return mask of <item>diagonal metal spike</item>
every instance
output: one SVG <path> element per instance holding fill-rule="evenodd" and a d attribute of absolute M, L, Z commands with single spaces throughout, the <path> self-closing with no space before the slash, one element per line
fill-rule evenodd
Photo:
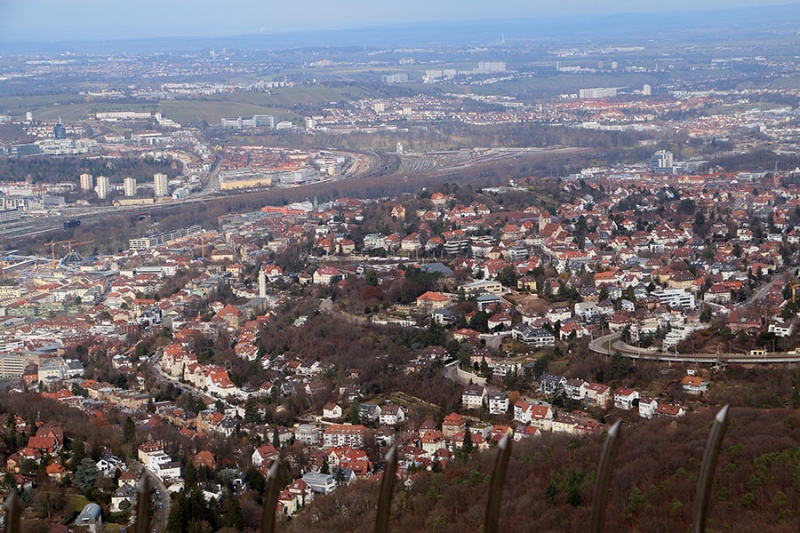
<path fill-rule="evenodd" d="M 6 531 L 9 533 L 22 533 L 21 520 L 24 508 L 21 499 L 16 490 L 12 490 L 4 504 L 6 517 Z"/>
<path fill-rule="evenodd" d="M 141 479 L 137 486 L 137 495 L 136 518 L 135 533 L 148 533 L 150 522 L 150 512 L 152 483 L 148 474 L 143 468 Z"/>
<path fill-rule="evenodd" d="M 280 488 L 280 483 L 278 477 L 278 461 L 274 461 L 271 466 L 268 473 L 267 484 L 264 501 L 264 505 L 261 530 L 262 533 L 273 533 L 275 530 L 275 522 L 276 510 Z"/>
<path fill-rule="evenodd" d="M 398 461 L 396 444 L 393 444 L 385 456 L 386 463 L 381 484 L 375 527 L 375 533 L 387 533 L 391 511 L 391 504 L 393 496 L 393 491 L 396 478 L 397 463 Z"/>
<path fill-rule="evenodd" d="M 709 499 L 715 470 L 723 439 L 727 430 L 729 405 L 725 405 L 717 414 L 705 452 L 700 477 L 698 483 L 698 490 L 694 512 L 693 533 L 703 533 L 706 525 Z"/>
<path fill-rule="evenodd" d="M 601 533 L 603 529 L 608 492 L 616 458 L 621 442 L 621 420 L 617 420 L 613 425 L 609 431 L 604 446 L 598 472 L 593 501 L 590 532 L 593 533 Z"/>
<path fill-rule="evenodd" d="M 493 473 L 490 485 L 489 499 L 487 505 L 484 527 L 483 529 L 484 533 L 497 533 L 499 530 L 499 525 L 500 507 L 502 499 L 502 493 L 505 482 L 508 464 L 511 454 L 511 440 L 507 433 L 502 439 L 498 446 L 499 450 L 496 459 Z"/>

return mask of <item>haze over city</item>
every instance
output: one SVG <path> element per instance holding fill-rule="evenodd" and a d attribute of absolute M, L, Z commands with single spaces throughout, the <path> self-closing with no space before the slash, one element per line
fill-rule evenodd
<path fill-rule="evenodd" d="M 599 1 L 569 0 L 561 2 L 520 0 L 495 2 L 485 2 L 480 0 L 424 2 L 420 0 L 404 2 L 373 2 L 365 0 L 349 0 L 334 2 L 322 0 L 309 0 L 291 3 L 239 0 L 221 3 L 215 0 L 201 0 L 189 2 L 181 0 L 145 0 L 137 2 L 112 2 L 93 0 L 76 0 L 65 2 L 50 0 L 5 0 L 0 3 L 0 42 L 77 41 L 103 39 L 132 39 L 181 36 L 204 37 L 315 30 L 337 30 L 425 22 L 465 22 L 531 19 L 559 16 L 604 15 L 624 13 L 642 13 L 691 12 L 759 6 L 787 4 L 773 0 L 705 0 L 698 2 L 683 0 L 666 3 L 657 3 L 628 0 L 603 0 Z"/>

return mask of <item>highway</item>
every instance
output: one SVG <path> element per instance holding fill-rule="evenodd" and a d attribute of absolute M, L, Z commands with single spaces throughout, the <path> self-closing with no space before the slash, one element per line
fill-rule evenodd
<path fill-rule="evenodd" d="M 591 341 L 589 346 L 591 351 L 598 354 L 609 356 L 616 352 L 629 359 L 665 362 L 710 364 L 725 363 L 748 364 L 772 364 L 800 362 L 800 354 L 789 352 L 767 352 L 763 355 L 757 355 L 726 353 L 704 353 L 686 354 L 662 352 L 658 351 L 654 352 L 625 344 L 621 340 L 621 334 L 617 333 L 596 338 Z"/>

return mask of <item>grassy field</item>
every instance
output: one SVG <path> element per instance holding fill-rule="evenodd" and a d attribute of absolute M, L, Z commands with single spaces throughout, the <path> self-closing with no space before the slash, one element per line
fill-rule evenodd
<path fill-rule="evenodd" d="M 158 103 L 129 103 L 97 101 L 77 95 L 0 96 L 0 114 L 7 114 L 14 118 L 23 117 L 26 112 L 32 112 L 35 119 L 48 120 L 62 119 L 69 122 L 83 120 L 90 114 L 100 111 L 161 111 L 166 116 L 183 124 L 199 124 L 204 120 L 213 125 L 219 124 L 220 118 L 265 114 L 275 115 L 279 120 L 290 120 L 302 116 L 292 111 L 294 105 L 326 104 L 335 101 L 350 101 L 367 96 L 377 96 L 379 92 L 357 87 L 301 86 L 275 89 L 269 93 L 245 92 L 215 95 L 196 100 L 165 100 Z"/>
<path fill-rule="evenodd" d="M 76 513 L 80 513 L 83 509 L 90 501 L 84 496 L 79 494 L 67 494 L 68 500 L 67 509 Z"/>
<path fill-rule="evenodd" d="M 209 96 L 207 100 L 218 101 L 237 102 L 248 103 L 265 107 L 289 108 L 297 104 L 310 104 L 349 101 L 367 96 L 372 96 L 378 93 L 365 88 L 356 86 L 333 87 L 317 85 L 289 87 L 272 89 L 270 93 L 250 92 L 242 92 L 220 95 Z"/>
<path fill-rule="evenodd" d="M 277 120 L 290 120 L 298 116 L 284 108 L 268 107 L 247 103 L 231 101 L 201 100 L 171 100 L 161 102 L 160 109 L 166 117 L 185 125 L 198 125 L 204 120 L 211 125 L 220 125 L 220 118 L 233 118 L 257 114 L 274 115 Z"/>
<path fill-rule="evenodd" d="M 74 95 L 47 95 L 39 96 L 0 97 L 0 114 L 7 114 L 15 118 L 24 116 L 29 111 L 33 113 L 35 120 L 54 120 L 60 118 L 67 122 L 82 120 L 86 118 L 88 114 L 100 111 L 114 111 L 118 110 L 133 111 L 156 111 L 158 106 L 154 104 L 144 104 L 101 102 L 93 102 L 86 98 Z"/>

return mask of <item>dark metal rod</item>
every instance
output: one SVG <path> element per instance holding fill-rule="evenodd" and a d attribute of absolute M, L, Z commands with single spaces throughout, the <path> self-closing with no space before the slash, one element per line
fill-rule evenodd
<path fill-rule="evenodd" d="M 6 513 L 6 531 L 9 533 L 22 533 L 21 523 L 21 519 L 23 511 L 23 507 L 21 499 L 16 490 L 12 490 L 7 499 L 4 505 Z"/>
<path fill-rule="evenodd" d="M 275 518 L 280 486 L 278 478 L 278 461 L 274 461 L 269 470 L 267 480 L 267 486 L 265 494 L 261 531 L 263 533 L 273 533 L 275 530 Z"/>
<path fill-rule="evenodd" d="M 391 504 L 393 496 L 393 492 L 396 476 L 397 464 L 398 460 L 397 455 L 397 447 L 395 443 L 388 451 L 385 458 L 386 463 L 381 484 L 375 527 L 375 533 L 388 533 L 389 529 L 389 522 L 391 511 Z"/>
<path fill-rule="evenodd" d="M 603 529 L 608 492 L 616 458 L 621 442 L 621 420 L 617 420 L 608 432 L 607 438 L 603 450 L 601 460 L 598 471 L 594 494 L 592 511 L 590 533 L 601 533 Z"/>
<path fill-rule="evenodd" d="M 490 485 L 489 500 L 488 500 L 483 533 L 497 533 L 499 530 L 499 524 L 500 508 L 502 500 L 502 493 L 505 482 L 508 464 L 511 454 L 511 440 L 507 433 L 502 439 L 498 446 L 499 450 L 496 459 L 493 473 Z"/>
<path fill-rule="evenodd" d="M 706 525 L 709 501 L 714 474 L 723 439 L 727 430 L 729 406 L 725 405 L 717 414 L 705 452 L 700 477 L 698 483 L 698 489 L 694 513 L 693 533 L 703 533 Z"/>
<path fill-rule="evenodd" d="M 148 472 L 143 467 L 142 472 L 142 476 L 137 486 L 136 520 L 135 533 L 147 533 L 149 528 L 150 523 L 151 483 Z"/>

